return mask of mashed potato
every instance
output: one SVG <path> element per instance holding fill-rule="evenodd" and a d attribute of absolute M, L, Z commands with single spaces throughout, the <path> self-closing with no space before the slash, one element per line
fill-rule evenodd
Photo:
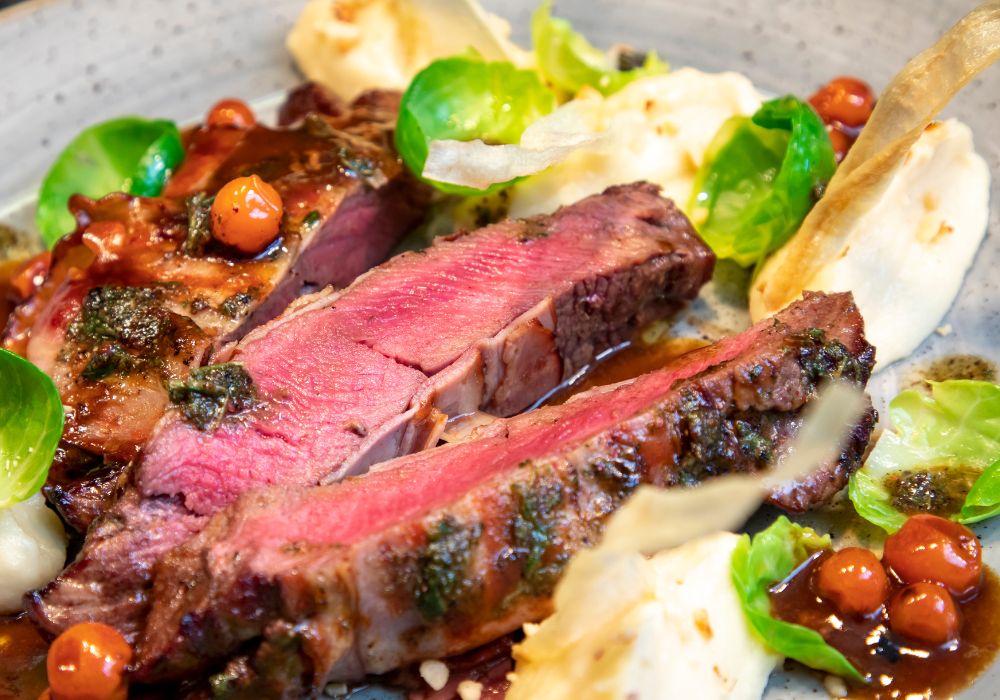
<path fill-rule="evenodd" d="M 61 522 L 54 512 L 47 507 L 41 494 L 37 493 L 30 498 L 0 511 L 0 613 L 18 612 L 22 606 L 21 599 L 24 593 L 47 583 L 62 569 L 66 557 L 67 539 Z"/>
<path fill-rule="evenodd" d="M 364 90 L 374 87 L 404 89 L 416 73 L 435 58 L 456 54 L 473 47 L 489 60 L 523 60 L 523 54 L 506 39 L 510 28 L 504 20 L 484 12 L 478 4 L 467 0 L 310 0 L 287 37 L 287 45 L 299 67 L 308 78 L 324 85 L 346 99 L 351 99 Z"/>
<path fill-rule="evenodd" d="M 661 185 L 666 196 L 685 206 L 690 195 L 694 179 L 708 145 L 723 122 L 731 116 L 752 114 L 761 105 L 762 97 L 745 76 L 731 72 L 712 74 L 689 68 L 683 68 L 666 74 L 636 80 L 606 99 L 595 92 L 587 93 L 578 129 L 584 133 L 608 132 L 610 137 L 592 149 L 580 149 L 561 163 L 512 188 L 510 192 L 510 214 L 517 217 L 548 212 L 616 184 L 645 180 Z"/>
<path fill-rule="evenodd" d="M 571 569 L 556 594 L 556 612 L 540 625 L 526 627 L 527 639 L 514 650 L 516 664 L 507 700 L 573 700 L 586 697 L 595 700 L 638 700 L 672 698 L 759 700 L 771 673 L 780 661 L 754 634 L 745 618 L 731 580 L 731 557 L 739 537 L 730 533 L 716 533 L 647 559 L 637 553 L 595 551 L 578 556 L 601 557 L 592 567 Z M 579 580 L 568 581 L 576 573 Z"/>

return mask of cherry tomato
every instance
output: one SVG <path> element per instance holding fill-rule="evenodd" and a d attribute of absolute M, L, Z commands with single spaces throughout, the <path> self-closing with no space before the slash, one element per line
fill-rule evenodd
<path fill-rule="evenodd" d="M 223 99 L 214 105 L 207 114 L 206 124 L 211 127 L 229 127 L 243 129 L 249 129 L 257 123 L 255 117 L 249 106 L 237 99 Z"/>
<path fill-rule="evenodd" d="M 973 533 L 965 526 L 934 515 L 922 514 L 910 517 L 899 531 L 886 539 L 883 560 L 904 583 L 927 581 L 943 584 L 952 594 L 963 598 L 975 592 L 982 579 L 982 558 L 981 545 Z"/>
<path fill-rule="evenodd" d="M 936 645 L 940 645 L 957 638 L 961 627 L 961 618 L 959 609 L 950 593 L 943 587 L 938 584 L 927 582 L 918 582 L 907 586 L 898 592 L 890 601 L 888 609 L 889 625 L 893 632 L 915 641 Z"/>
<path fill-rule="evenodd" d="M 828 600 L 841 612 L 848 615 L 863 616 L 874 612 L 880 608 L 886 599 L 888 588 L 888 578 L 879 559 L 871 551 L 858 547 L 849 547 L 836 552 L 824 560 L 818 570 L 814 582 L 817 593 L 822 597 Z"/>
<path fill-rule="evenodd" d="M 862 81 L 852 77 L 840 77 L 832 80 L 821 88 L 808 100 L 825 123 L 837 122 L 850 127 L 860 127 L 866 123 L 874 107 L 875 97 L 870 87 Z"/>
<path fill-rule="evenodd" d="M 838 163 L 842 161 L 853 144 L 853 140 L 850 136 L 846 134 L 840 129 L 833 126 L 828 126 L 827 131 L 831 141 L 835 154 L 836 160 Z"/>
<path fill-rule="evenodd" d="M 255 175 L 233 179 L 219 190 L 211 208 L 213 236 L 221 242 L 248 254 L 262 251 L 278 234 L 283 212 L 283 204 L 280 196 L 275 189 Z"/>
<path fill-rule="evenodd" d="M 127 690 L 124 674 L 133 654 L 131 647 L 115 629 L 99 623 L 81 623 L 71 627 L 56 638 L 49 650 L 47 658 L 47 671 L 53 700 L 117 700 L 126 696 Z"/>

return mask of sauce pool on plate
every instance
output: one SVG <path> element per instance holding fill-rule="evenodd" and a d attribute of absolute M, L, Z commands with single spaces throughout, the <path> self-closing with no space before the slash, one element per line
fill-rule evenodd
<path fill-rule="evenodd" d="M 813 579 L 819 568 L 832 553 L 825 551 L 812 557 L 787 580 L 771 591 L 772 612 L 777 618 L 816 629 L 830 645 L 842 652 L 855 667 L 872 679 L 870 685 L 850 687 L 850 697 L 874 700 L 893 700 L 904 698 L 947 697 L 970 684 L 994 659 L 1000 646 L 1000 581 L 995 573 L 985 568 L 982 584 L 974 597 L 959 603 L 962 622 L 957 640 L 937 647 L 901 640 L 890 633 L 885 608 L 867 617 L 844 615 L 837 611 L 832 603 L 819 597 L 816 592 Z M 890 597 L 905 586 L 890 576 Z"/>
<path fill-rule="evenodd" d="M 673 359 L 709 344 L 708 341 L 697 338 L 669 338 L 648 344 L 638 339 L 619 347 L 586 369 L 578 379 L 568 382 L 551 394 L 544 402 L 548 404 L 562 404 L 575 395 L 595 387 L 607 385 L 631 379 L 661 368 Z"/>

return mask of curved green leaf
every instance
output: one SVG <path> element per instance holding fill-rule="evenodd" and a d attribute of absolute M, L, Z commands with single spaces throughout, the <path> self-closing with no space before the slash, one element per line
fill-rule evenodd
<path fill-rule="evenodd" d="M 964 505 L 950 517 L 960 522 L 973 523 L 1000 514 L 1000 385 L 974 380 L 950 380 L 942 382 L 930 382 L 931 395 L 912 389 L 901 392 L 888 405 L 891 429 L 884 431 L 862 468 L 852 475 L 848 494 L 860 516 L 892 533 L 901 526 L 907 517 L 893 506 L 893 496 L 884 484 L 888 477 L 924 470 L 971 470 L 980 472 L 965 498 Z"/>
<path fill-rule="evenodd" d="M 568 20 L 551 17 L 552 0 L 546 0 L 533 14 L 531 26 L 533 47 L 539 71 L 550 83 L 563 92 L 573 95 L 583 86 L 588 85 L 607 95 L 614 93 L 635 79 L 667 72 L 668 67 L 653 51 L 646 54 L 642 65 L 630 70 L 619 70 L 613 64 L 610 56 L 590 44 L 584 36 L 574 31 Z"/>
<path fill-rule="evenodd" d="M 771 616 L 769 589 L 784 580 L 815 551 L 831 547 L 829 536 L 820 536 L 811 529 L 793 523 L 782 515 L 770 527 L 751 538 L 746 534 L 733 552 L 732 565 L 732 580 L 745 615 L 753 628 L 765 643 L 779 654 L 796 660 L 811 668 L 862 681 L 864 677 L 841 653 L 827 643 L 818 632 L 803 626 L 778 620 Z"/>
<path fill-rule="evenodd" d="M 892 506 L 892 495 L 882 482 L 861 468 L 849 479 L 848 494 L 857 512 L 861 517 L 891 533 L 897 531 L 905 522 L 908 517 Z"/>
<path fill-rule="evenodd" d="M 449 139 L 464 141 L 479 139 L 492 144 L 516 144 L 526 127 L 555 108 L 555 95 L 542 84 L 536 72 L 518 69 L 509 62 L 486 62 L 471 54 L 436 60 L 420 72 L 409 85 L 402 99 L 395 135 L 396 148 L 411 171 L 418 176 L 422 174 L 431 141 Z M 463 194 L 481 194 L 501 189 L 511 183 L 499 183 L 483 191 L 431 181 L 434 186 L 445 192 Z"/>
<path fill-rule="evenodd" d="M 57 390 L 51 379 L 33 364 L 11 352 L 0 350 L 0 418 L 0 510 L 25 499 L 40 489 L 45 480 L 62 432 L 64 416 L 62 404 Z"/>
<path fill-rule="evenodd" d="M 977 479 L 970 490 L 956 519 L 961 523 L 969 524 L 982 521 L 1000 514 L 1000 459 L 989 466 Z"/>
<path fill-rule="evenodd" d="M 154 196 L 160 193 L 169 175 L 182 161 L 184 153 L 180 132 L 174 123 L 166 120 L 149 120 L 136 117 L 124 117 L 100 123 L 84 130 L 63 150 L 45 177 L 39 193 L 36 224 L 44 240 L 51 245 L 76 226 L 67 206 L 69 198 L 76 193 L 96 199 L 112 192 L 123 191 L 142 196 Z"/>
<path fill-rule="evenodd" d="M 833 148 L 823 122 L 809 105 L 791 95 L 765 102 L 751 118 L 739 116 L 728 119 L 713 138 L 697 174 L 688 210 L 699 232 L 719 258 L 733 260 L 743 266 L 757 264 L 779 247 L 795 232 L 815 202 L 817 192 L 832 176 L 836 166 Z"/>

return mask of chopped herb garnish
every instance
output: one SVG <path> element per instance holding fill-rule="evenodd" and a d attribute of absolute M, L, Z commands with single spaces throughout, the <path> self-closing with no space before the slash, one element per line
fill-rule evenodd
<path fill-rule="evenodd" d="M 773 445 L 771 440 L 763 434 L 759 427 L 748 420 L 736 419 L 734 423 L 735 431 L 739 446 L 744 455 L 761 464 L 770 464 L 773 454 Z"/>
<path fill-rule="evenodd" d="M 346 173 L 354 177 L 369 178 L 376 174 L 377 168 L 375 162 L 368 158 L 358 155 L 346 147 L 342 147 L 338 152 L 338 156 L 342 166 Z"/>
<path fill-rule="evenodd" d="M 622 500 L 632 493 L 640 484 L 642 476 L 643 461 L 636 448 L 631 445 L 619 445 L 607 456 L 598 458 L 590 462 L 589 466 L 592 474 L 604 492 L 608 494 L 617 502 Z"/>
<path fill-rule="evenodd" d="M 257 291 L 254 289 L 250 289 L 243 292 L 236 293 L 225 299 L 221 304 L 218 311 L 230 319 L 236 319 L 243 315 L 251 303 L 257 297 Z"/>
<path fill-rule="evenodd" d="M 307 213 L 302 222 L 302 226 L 305 228 L 311 228 L 316 225 L 320 222 L 321 216 L 318 210 L 312 210 Z"/>
<path fill-rule="evenodd" d="M 188 306 L 191 312 L 195 314 L 201 313 L 211 308 L 211 304 L 208 299 L 198 296 L 190 301 Z"/>
<path fill-rule="evenodd" d="M 83 300 L 80 319 L 71 326 L 70 333 L 75 339 L 91 343 L 98 343 L 105 340 L 114 340 L 131 349 L 146 352 L 155 350 L 161 339 L 171 330 L 170 314 L 160 305 L 160 295 L 156 290 L 148 288 L 104 286 L 91 289 Z"/>
<path fill-rule="evenodd" d="M 129 354 L 119 343 L 111 341 L 102 345 L 94 351 L 81 373 L 84 379 L 94 381 L 102 379 L 112 375 L 126 375 L 137 369 L 140 363 L 138 359 Z"/>
<path fill-rule="evenodd" d="M 677 474 L 680 484 L 687 486 L 694 486 L 715 475 L 730 473 L 765 467 L 773 455 L 774 446 L 770 436 L 770 420 L 767 414 L 755 412 L 729 413 L 721 409 L 715 402 L 696 391 L 689 390 L 682 394 L 680 405 L 680 430 L 686 446 L 681 451 Z"/>
<path fill-rule="evenodd" d="M 226 363 L 198 368 L 192 371 L 187 381 L 171 380 L 166 383 L 170 401 L 178 406 L 184 419 L 201 430 L 215 429 L 226 415 L 252 408 L 256 399 L 256 391 L 252 378 L 243 365 L 238 363 Z"/>
<path fill-rule="evenodd" d="M 950 467 L 952 468 L 931 468 L 892 474 L 884 480 L 884 485 L 892 495 L 892 506 L 905 514 L 930 513 L 944 517 L 948 517 L 954 513 L 959 512 L 971 488 L 981 474 L 981 470 L 972 468 Z"/>
<path fill-rule="evenodd" d="M 798 348 L 798 360 L 803 371 L 810 381 L 815 382 L 827 378 L 838 378 L 843 377 L 858 382 L 868 381 L 868 369 L 838 340 L 827 340 L 822 329 L 811 329 L 795 338 Z"/>
<path fill-rule="evenodd" d="M 481 532 L 481 525 L 465 526 L 450 517 L 445 517 L 429 532 L 426 546 L 418 561 L 419 578 L 415 592 L 417 607 L 426 619 L 433 620 L 441 618 L 452 608 L 468 585 L 466 570 Z"/>
<path fill-rule="evenodd" d="M 532 591 L 541 592 L 554 582 L 564 562 L 559 560 L 548 566 L 543 566 L 543 559 L 553 542 L 559 505 L 562 501 L 562 486 L 554 476 L 547 478 L 536 473 L 535 478 L 530 482 L 515 483 L 511 490 L 518 509 L 512 524 L 513 538 L 517 554 L 523 558 L 522 577 Z"/>
<path fill-rule="evenodd" d="M 191 256 L 199 256 L 203 254 L 205 247 L 211 239 L 211 223 L 210 212 L 214 197 L 203 193 L 199 193 L 187 198 L 186 204 L 188 219 L 188 232 L 182 247 L 184 253 Z"/>

